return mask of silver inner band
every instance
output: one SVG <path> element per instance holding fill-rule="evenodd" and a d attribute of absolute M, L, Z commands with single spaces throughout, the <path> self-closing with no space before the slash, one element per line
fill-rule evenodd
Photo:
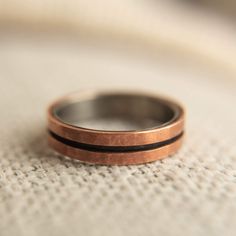
<path fill-rule="evenodd" d="M 156 128 L 166 124 L 174 120 L 178 115 L 179 117 L 180 110 L 178 106 L 164 100 L 154 97 L 141 95 L 113 94 L 105 94 L 98 96 L 94 99 L 90 99 L 64 103 L 59 106 L 54 108 L 54 115 L 64 123 L 83 128 L 107 131 L 131 131 L 144 130 Z"/>

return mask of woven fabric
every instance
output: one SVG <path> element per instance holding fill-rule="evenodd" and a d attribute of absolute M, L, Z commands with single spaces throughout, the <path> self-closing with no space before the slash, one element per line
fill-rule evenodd
<path fill-rule="evenodd" d="M 120 39 L 127 44 L 144 46 L 146 51 L 151 48 L 151 51 L 159 50 L 176 51 L 182 54 L 194 54 L 196 59 L 199 57 L 204 61 L 208 61 L 208 65 L 212 61 L 220 66 L 225 66 L 236 74 L 236 47 L 235 43 L 236 39 L 235 22 L 231 19 L 217 14 L 213 10 L 219 3 L 215 0 L 212 9 L 203 6 L 205 2 L 210 4 L 210 0 L 202 0 L 202 5 L 199 1 L 195 4 L 188 4 L 184 1 L 174 0 L 137 1 L 133 0 L 101 0 L 98 2 L 83 0 L 26 0 L 23 2 L 16 0 L 2 0 L 0 3 L 0 19 L 1 25 L 10 26 L 20 26 L 28 29 L 35 30 L 42 29 L 48 30 L 70 31 L 82 34 L 86 36 L 116 40 Z M 235 9 L 233 1 L 228 0 L 221 4 L 221 11 L 226 7 Z"/>
<path fill-rule="evenodd" d="M 35 39 L 11 37 L 7 38 L 1 37 L 0 48 L 0 132 L 0 236 L 81 235 L 97 236 L 146 235 L 204 235 L 208 236 L 235 235 L 236 231 L 236 122 L 235 102 L 236 96 L 236 81 L 227 77 L 224 73 L 214 73 L 210 71 L 197 69 L 185 63 L 181 64 L 180 60 L 173 62 L 156 59 L 144 58 L 137 54 L 128 57 L 119 50 L 115 52 L 103 50 L 78 42 L 48 40 L 39 42 Z M 92 88 L 96 89 L 105 87 L 118 88 L 140 89 L 168 95 L 179 100 L 185 105 L 187 113 L 186 136 L 182 149 L 175 155 L 169 158 L 149 164 L 134 166 L 103 166 L 84 164 L 64 157 L 51 150 L 47 145 L 46 130 L 46 107 L 51 100 L 70 91 Z"/>

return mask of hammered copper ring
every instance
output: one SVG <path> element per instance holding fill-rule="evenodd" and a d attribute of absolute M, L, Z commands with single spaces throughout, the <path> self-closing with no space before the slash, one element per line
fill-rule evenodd
<path fill-rule="evenodd" d="M 48 110 L 48 137 L 50 146 L 58 152 L 66 156 L 85 162 L 100 164 L 115 165 L 121 165 L 138 164 L 150 162 L 166 157 L 175 153 L 180 147 L 182 143 L 184 131 L 184 110 L 178 103 L 158 96 L 144 93 L 126 92 L 88 92 L 86 93 L 75 93 L 62 98 L 51 105 Z M 136 128 L 126 130 L 92 129 L 80 124 L 90 120 L 101 120 L 100 119 L 111 120 L 120 120 L 132 122 Z"/>

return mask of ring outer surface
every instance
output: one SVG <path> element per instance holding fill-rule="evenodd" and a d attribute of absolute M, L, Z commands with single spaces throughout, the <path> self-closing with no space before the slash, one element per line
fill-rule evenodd
<path fill-rule="evenodd" d="M 55 150 L 64 155 L 77 159 L 81 161 L 99 164 L 114 165 L 119 165 L 138 164 L 150 162 L 166 157 L 173 154 L 181 147 L 184 135 L 183 136 L 184 128 L 184 109 L 178 104 L 168 99 L 153 95 L 152 98 L 161 99 L 168 105 L 174 106 L 179 109 L 178 116 L 169 122 L 159 127 L 155 127 L 151 129 L 132 131 L 110 131 L 96 130 L 84 128 L 67 124 L 57 118 L 54 114 L 54 109 L 64 103 L 68 104 L 82 98 L 78 93 L 77 93 L 62 98 L 51 104 L 48 110 L 48 126 L 49 132 L 48 137 L 49 145 Z M 158 148 L 143 151 L 123 152 L 99 152 L 91 150 L 86 150 L 70 146 L 63 143 L 56 139 L 50 134 L 51 132 L 67 140 L 88 145 L 115 147 L 123 147 L 144 146 L 166 141 L 175 138 L 176 136 L 180 136 L 176 141 Z M 132 93 L 135 95 L 141 95 L 138 93 Z M 144 94 L 140 94 L 144 96 L 151 96 Z"/>

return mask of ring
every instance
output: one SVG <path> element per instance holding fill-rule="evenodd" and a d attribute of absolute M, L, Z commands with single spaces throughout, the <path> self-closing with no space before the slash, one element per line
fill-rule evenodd
<path fill-rule="evenodd" d="M 84 162 L 109 165 L 120 165 L 139 164 L 151 162 L 166 157 L 175 153 L 181 146 L 184 134 L 184 109 L 177 103 L 168 99 L 157 96 L 144 93 L 126 92 L 97 92 L 75 93 L 58 100 L 51 105 L 48 110 L 48 135 L 49 145 L 56 151 L 66 156 L 77 159 Z M 91 123 L 103 121 L 103 128 L 91 128 Z M 116 121 L 122 122 L 123 126 L 119 129 L 108 127 L 112 124 L 120 124 Z"/>

